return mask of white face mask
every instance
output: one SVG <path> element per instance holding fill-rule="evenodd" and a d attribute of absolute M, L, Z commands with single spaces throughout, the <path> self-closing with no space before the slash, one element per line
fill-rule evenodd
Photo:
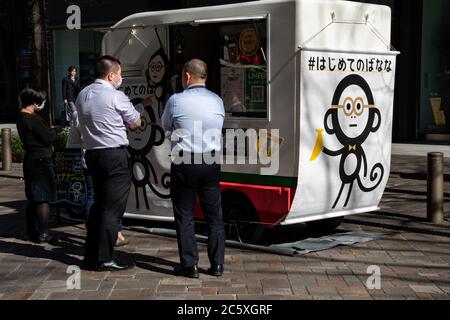
<path fill-rule="evenodd" d="M 36 109 L 38 111 L 42 111 L 45 107 L 46 100 L 45 102 L 45 100 L 40 104 L 42 105 L 37 106 Z"/>
<path fill-rule="evenodd" d="M 121 86 L 123 82 L 123 79 L 120 75 L 120 79 L 118 83 L 115 83 L 115 81 L 113 81 L 114 83 L 114 87 L 115 89 L 119 89 Z"/>

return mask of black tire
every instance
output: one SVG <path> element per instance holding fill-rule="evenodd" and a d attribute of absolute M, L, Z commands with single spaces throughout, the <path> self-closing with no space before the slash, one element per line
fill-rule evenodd
<path fill-rule="evenodd" d="M 253 206 L 248 198 L 241 194 L 237 193 L 230 193 L 228 194 L 224 194 L 222 198 L 222 206 L 227 238 L 230 239 L 252 244 L 258 243 L 258 241 L 262 238 L 265 228 L 260 224 L 258 216 Z"/>
<path fill-rule="evenodd" d="M 306 225 L 314 231 L 316 232 L 325 233 L 331 233 L 335 231 L 340 225 L 345 217 L 335 217 L 337 218 L 333 218 L 322 220 L 307 222 Z"/>

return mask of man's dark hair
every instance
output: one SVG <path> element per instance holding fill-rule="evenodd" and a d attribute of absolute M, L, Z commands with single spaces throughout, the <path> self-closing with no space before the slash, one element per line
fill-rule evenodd
<path fill-rule="evenodd" d="M 97 64 L 97 76 L 102 79 L 106 78 L 107 77 L 109 73 L 113 72 L 114 73 L 118 72 L 120 65 L 121 67 L 121 63 L 118 59 L 108 55 L 105 55 L 98 59 Z"/>
<path fill-rule="evenodd" d="M 30 87 L 25 87 L 27 88 L 23 89 L 19 95 L 21 106 L 20 108 L 22 109 L 31 105 L 35 104 L 40 105 L 46 98 L 46 92 L 43 90 L 38 89 L 34 89 Z"/>
<path fill-rule="evenodd" d="M 192 59 L 185 63 L 184 67 L 183 68 L 183 74 L 187 72 L 191 74 L 194 79 L 199 80 L 205 80 L 206 82 L 208 75 L 208 69 L 207 64 L 203 61 L 199 59 Z"/>
<path fill-rule="evenodd" d="M 71 66 L 68 68 L 68 72 L 70 73 L 75 70 L 76 71 L 78 71 L 77 67 L 73 66 Z"/>

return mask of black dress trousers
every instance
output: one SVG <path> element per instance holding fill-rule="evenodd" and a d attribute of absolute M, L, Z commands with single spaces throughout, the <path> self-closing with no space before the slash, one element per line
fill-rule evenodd
<path fill-rule="evenodd" d="M 177 237 L 181 266 L 188 268 L 198 264 L 199 258 L 195 235 L 195 208 L 196 196 L 198 195 L 200 199 L 202 212 L 208 225 L 208 256 L 211 264 L 218 265 L 224 265 L 225 238 L 224 225 L 222 214 L 221 201 L 221 195 L 219 183 L 220 179 L 220 165 L 216 164 L 212 165 L 204 164 L 184 164 L 178 165 L 172 164 L 171 171 L 171 192 L 177 231 Z"/>
<path fill-rule="evenodd" d="M 112 149 L 88 151 L 86 154 L 86 161 L 93 178 L 94 192 L 94 204 L 88 219 L 85 258 L 85 264 L 89 267 L 94 267 L 101 263 L 108 262 L 114 259 L 114 246 L 117 240 L 119 229 L 120 220 L 123 216 L 125 212 L 132 181 L 129 161 L 127 153 L 125 148 Z"/>

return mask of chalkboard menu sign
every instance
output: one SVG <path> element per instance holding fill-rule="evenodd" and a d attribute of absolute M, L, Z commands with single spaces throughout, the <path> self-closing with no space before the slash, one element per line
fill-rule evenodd
<path fill-rule="evenodd" d="M 81 150 L 77 149 L 62 149 L 60 150 L 56 150 L 54 154 L 54 168 L 56 179 L 56 202 L 52 203 L 52 205 L 60 206 L 79 207 L 85 206 L 87 200 L 86 183 L 82 165 L 82 157 Z"/>

